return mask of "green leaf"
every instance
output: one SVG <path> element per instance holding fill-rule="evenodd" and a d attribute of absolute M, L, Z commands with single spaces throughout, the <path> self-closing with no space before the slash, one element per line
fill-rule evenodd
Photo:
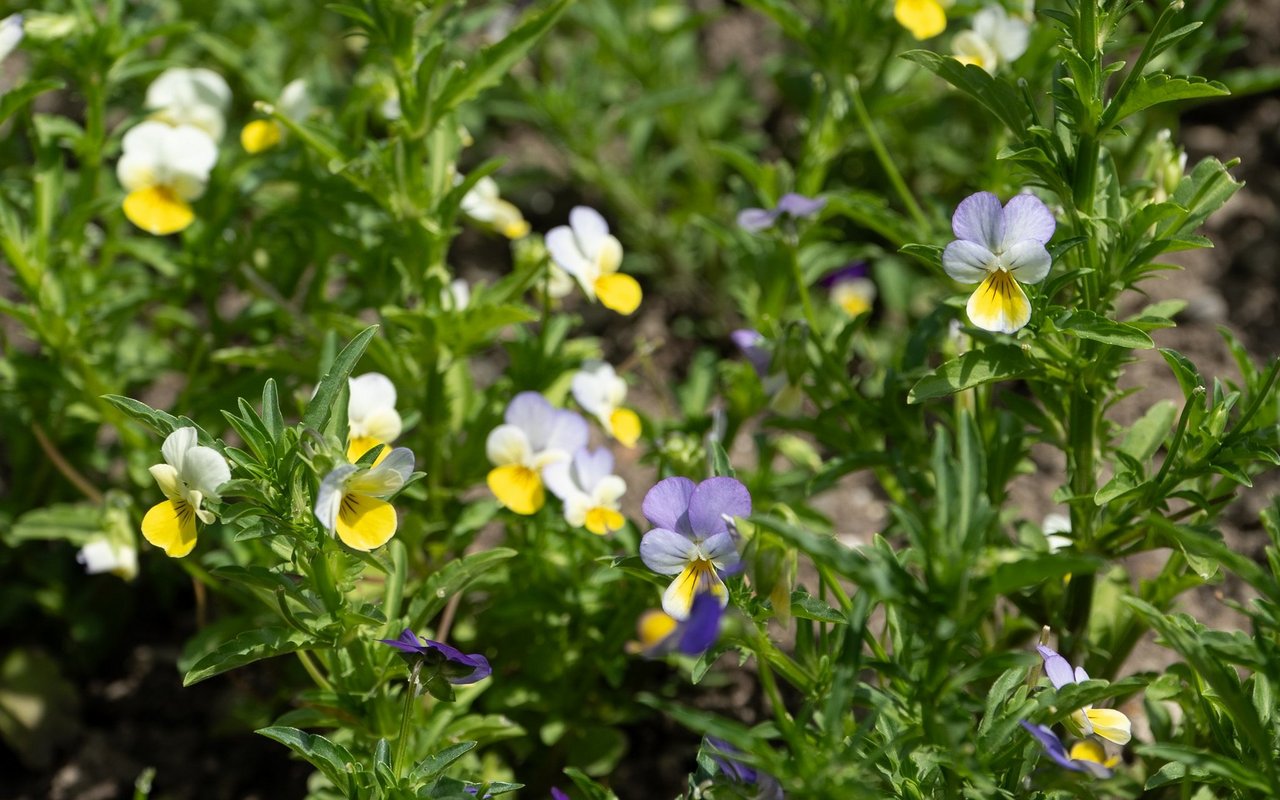
<path fill-rule="evenodd" d="M 1026 132 L 1027 111 L 1014 87 L 1005 81 L 994 77 L 978 66 L 962 64 L 954 58 L 926 50 L 911 50 L 900 56 L 921 65 L 978 101 L 999 119 L 1016 135 L 1023 136 Z"/>
<path fill-rule="evenodd" d="M 0 539 L 12 548 L 25 541 L 66 541 L 74 545 L 84 545 L 92 536 L 103 534 L 102 512 L 98 507 L 85 504 L 54 504 L 27 512 L 18 518 L 9 529 L 0 531 Z"/>
<path fill-rule="evenodd" d="M 268 627 L 246 631 L 233 638 L 199 660 L 184 676 L 183 686 L 189 686 L 227 671 L 267 658 L 312 647 L 316 642 L 308 635 L 290 628 Z"/>
<path fill-rule="evenodd" d="M 378 329 L 376 324 L 365 329 L 359 334 L 339 353 L 321 381 L 301 421 L 302 427 L 317 430 L 323 430 L 331 415 L 333 405 L 345 385 L 352 371 Z"/>
<path fill-rule="evenodd" d="M 1222 83 L 1191 76 L 1172 76 L 1158 72 L 1142 76 L 1123 100 L 1119 107 L 1108 106 L 1099 127 L 1104 130 L 1133 114 L 1156 105 L 1181 100 L 1230 95 L 1229 89 Z"/>
<path fill-rule="evenodd" d="M 470 584 L 502 562 L 515 556 L 518 552 L 510 548 L 495 548 L 487 551 L 470 554 L 460 559 L 449 562 L 426 581 L 412 603 L 409 614 L 411 621 L 410 628 L 420 629 L 445 606 L 449 597 L 466 589 Z"/>
<path fill-rule="evenodd" d="M 182 425 L 179 419 L 165 412 L 154 409 L 134 399 L 117 395 L 105 395 L 101 397 L 124 412 L 130 417 L 148 427 L 162 436 L 166 436 Z"/>
<path fill-rule="evenodd" d="M 1143 417 L 1132 425 L 1118 449 L 1140 462 L 1145 462 L 1154 455 L 1171 431 L 1178 412 L 1177 405 L 1169 400 L 1162 400 L 1151 407 Z"/>
<path fill-rule="evenodd" d="M 1094 501 L 1096 505 L 1101 506 L 1131 494 L 1144 487 L 1146 483 L 1142 478 L 1131 472 L 1125 471 L 1115 475 L 1102 487 L 1095 492 Z"/>
<path fill-rule="evenodd" d="M 349 786 L 351 777 L 359 771 L 358 762 L 346 748 L 320 735 L 310 734 L 292 727 L 280 726 L 271 726 L 256 730 L 255 733 L 283 744 L 321 771 L 335 787 L 343 789 Z"/>
<path fill-rule="evenodd" d="M 478 742 L 474 741 L 463 741 L 426 757 L 415 766 L 411 774 L 411 782 L 416 783 L 425 782 L 443 773 L 450 765 L 477 746 Z"/>
<path fill-rule="evenodd" d="M 944 397 L 969 388 L 995 381 L 1006 380 L 1024 375 L 1032 369 L 1032 363 L 1020 347 L 1014 345 L 1002 344 L 971 351 L 941 365 L 931 374 L 919 380 L 909 392 L 908 403 L 917 404 L 935 398 Z"/>
<path fill-rule="evenodd" d="M 1171 368 L 1185 397 L 1190 401 L 1197 388 L 1203 389 L 1205 384 L 1195 365 L 1185 356 L 1178 352 L 1171 349 L 1162 348 L 1158 351 Z"/>
<path fill-rule="evenodd" d="M 1054 325 L 1061 330 L 1079 338 L 1130 349 L 1154 349 L 1154 343 L 1148 334 L 1138 328 L 1107 318 L 1089 310 L 1075 310 L 1054 321 Z"/>
<path fill-rule="evenodd" d="M 996 595 L 1006 595 L 1016 591 L 1034 586 L 1051 579 L 1060 579 L 1070 574 L 1083 574 L 1090 573 L 1100 567 L 1100 559 L 1080 555 L 1040 553 L 1008 563 L 999 564 L 992 573 L 990 588 Z"/>
<path fill-rule="evenodd" d="M 44 93 L 61 89 L 66 85 L 63 81 L 55 79 L 39 79 L 26 82 L 7 91 L 0 98 L 0 122 L 3 122 L 38 96 Z"/>
<path fill-rule="evenodd" d="M 276 383 L 273 379 L 268 379 L 264 384 L 262 396 L 262 421 L 266 431 L 274 443 L 278 444 L 283 433 L 284 427 L 284 422 L 280 407 Z"/>
<path fill-rule="evenodd" d="M 815 621 L 842 624 L 848 621 L 843 613 L 824 602 L 812 596 L 802 589 L 795 589 L 791 595 L 791 613 L 796 617 Z"/>
<path fill-rule="evenodd" d="M 574 0 L 557 0 L 551 5 L 529 14 L 499 42 L 482 50 L 470 63 L 450 75 L 431 106 L 432 120 L 427 129 L 434 128 L 434 122 L 463 103 L 475 97 L 486 89 L 498 84 L 527 52 L 551 27 Z"/>
<path fill-rule="evenodd" d="M 1225 756 L 1187 746 L 1171 744 L 1155 744 L 1151 745 L 1137 745 L 1134 750 L 1144 757 L 1167 759 L 1185 766 L 1187 770 L 1201 776 L 1211 776 L 1219 778 L 1219 782 L 1235 789 L 1246 787 L 1262 792 L 1268 792 L 1271 787 L 1265 776 L 1240 762 Z M 1154 774 L 1148 782 L 1148 788 L 1152 788 L 1152 782 L 1157 786 L 1175 781 L 1176 770 L 1159 781 Z M 1186 779 L 1179 775 L 1176 779 Z"/>

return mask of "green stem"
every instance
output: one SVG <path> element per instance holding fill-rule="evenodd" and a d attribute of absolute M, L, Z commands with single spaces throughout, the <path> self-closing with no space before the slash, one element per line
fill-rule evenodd
<path fill-rule="evenodd" d="M 421 661 L 417 661 L 414 665 L 410 673 L 405 691 L 405 696 L 397 741 L 394 767 L 397 777 L 403 776 L 405 772 L 405 757 L 408 739 L 410 721 L 417 694 Z"/>
<path fill-rule="evenodd" d="M 930 228 L 928 221 L 886 149 L 871 119 L 861 95 L 858 81 L 854 78 L 849 78 L 848 84 L 855 113 L 867 136 L 870 144 L 882 168 L 916 224 L 922 232 Z"/>
<path fill-rule="evenodd" d="M 816 333 L 821 330 L 811 300 L 808 288 L 803 276 L 798 257 L 798 242 L 789 240 L 788 245 L 790 266 L 793 280 L 797 289 L 805 318 L 811 330 Z"/>
<path fill-rule="evenodd" d="M 332 686 L 319 669 L 307 651 L 301 650 L 295 651 L 299 660 L 304 668 L 319 688 L 332 692 Z"/>

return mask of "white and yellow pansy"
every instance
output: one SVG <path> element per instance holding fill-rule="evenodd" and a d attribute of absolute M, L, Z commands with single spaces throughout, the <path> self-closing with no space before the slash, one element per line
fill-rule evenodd
<path fill-rule="evenodd" d="M 633 410 L 623 407 L 627 392 L 627 384 L 607 362 L 587 362 L 573 377 L 571 386 L 574 398 L 587 413 L 595 416 L 607 433 L 626 447 L 634 447 L 640 437 L 642 430 L 640 418 Z"/>
<path fill-rule="evenodd" d="M 494 468 L 488 473 L 487 484 L 500 503 L 517 514 L 532 515 L 545 505 L 544 471 L 549 465 L 570 460 L 573 453 L 586 446 L 589 436 L 587 424 L 579 415 L 571 411 L 555 408 L 539 392 L 521 392 L 512 400 L 505 411 L 504 423 L 491 431 L 486 442 L 486 452 Z"/>
<path fill-rule="evenodd" d="M 363 551 L 373 550 L 389 541 L 397 530 L 398 520 L 394 507 L 384 499 L 400 490 L 412 475 L 415 461 L 412 451 L 406 448 L 395 448 L 377 465 L 365 468 L 346 463 L 337 467 L 323 479 L 318 490 L 314 514 L 323 526 L 351 549 Z"/>
<path fill-rule="evenodd" d="M 1030 29 L 1028 23 L 1019 17 L 1011 16 L 1000 5 L 992 5 L 981 10 L 974 16 L 972 29 L 957 34 L 951 43 L 955 57 L 962 63 L 975 65 L 994 75 L 1000 65 L 1012 63 L 1026 51 L 1029 41 Z"/>
<path fill-rule="evenodd" d="M 99 535 L 92 538 L 83 545 L 77 555 L 77 561 L 84 565 L 86 573 L 91 574 L 111 573 L 125 580 L 133 580 L 138 572 L 137 550 L 133 545 L 114 541 L 106 536 Z"/>
<path fill-rule="evenodd" d="M 1041 200 L 1030 194 L 1018 194 L 1002 207 L 995 194 L 980 191 L 959 203 L 952 219 L 952 227 L 957 239 L 949 244 L 943 252 L 942 263 L 947 275 L 962 283 L 982 282 L 967 303 L 967 316 L 975 326 L 993 332 L 1014 333 L 1026 325 L 1031 318 L 1031 305 L 1020 283 L 1035 284 L 1044 279 L 1050 270 L 1051 257 L 1045 245 L 1053 235 L 1056 225 L 1053 215 Z"/>
<path fill-rule="evenodd" d="M 123 153 L 117 164 L 117 176 L 128 193 L 123 202 L 123 211 L 131 223 L 154 235 L 166 235 L 182 231 L 194 221 L 195 215 L 190 203 L 203 194 L 210 172 L 217 160 L 217 145 L 202 129 L 186 125 L 172 126 L 163 122 L 152 120 L 140 123 L 123 136 Z"/>
<path fill-rule="evenodd" d="M 556 461 L 546 467 L 543 474 L 547 488 L 563 501 L 565 520 L 574 527 L 584 527 L 593 534 L 602 535 L 621 529 L 626 521 L 620 511 L 620 501 L 626 490 L 625 480 L 613 474 L 614 460 L 612 454 L 604 447 L 593 451 L 581 447 L 569 461 Z"/>
<path fill-rule="evenodd" d="M 598 212 L 588 207 L 579 206 L 571 209 L 569 226 L 558 226 L 547 233 L 545 241 L 548 252 L 554 263 L 575 279 L 589 299 L 597 300 L 607 308 L 624 315 L 634 313 L 642 299 L 642 289 L 635 279 L 619 271 L 623 255 L 622 246 L 618 239 L 610 234 L 608 224 Z"/>
<path fill-rule="evenodd" d="M 348 428 L 348 460 L 354 463 L 371 449 L 392 443 L 402 432 L 402 420 L 396 408 L 397 394 L 394 384 L 384 374 L 373 372 L 349 379 Z M 377 458 L 380 462 L 387 454 L 385 447 Z"/>
<path fill-rule="evenodd" d="M 221 141 L 225 128 L 224 115 L 231 102 L 231 92 L 225 80 L 214 71 L 204 68 L 188 68 L 174 67 L 166 70 L 151 83 L 146 92 L 145 107 L 153 111 L 152 117 L 173 126 L 187 125 L 201 129 L 216 142 Z"/>
<path fill-rule="evenodd" d="M 516 240 L 527 236 L 531 228 L 518 207 L 501 197 L 498 184 L 492 177 L 486 176 L 479 179 L 463 197 L 460 206 L 461 211 L 472 220 L 487 226 L 509 239 Z M 459 175 L 458 182 L 463 179 Z"/>
<path fill-rule="evenodd" d="M 285 134 L 284 126 L 275 119 L 257 119 L 246 124 L 240 134 L 241 145 L 249 154 L 257 154 L 278 145 L 283 139 Z M 302 121 L 310 114 L 313 106 L 305 79 L 296 79 L 285 86 L 274 106 L 285 116 L 294 121 Z"/>
<path fill-rule="evenodd" d="M 202 505 L 205 501 L 220 502 L 219 488 L 230 479 L 230 469 L 227 461 L 217 450 L 198 444 L 198 433 L 192 426 L 174 430 L 166 439 L 161 447 L 164 463 L 151 466 L 150 472 L 167 498 L 148 510 L 142 521 L 142 534 L 147 541 L 163 550 L 171 557 L 183 557 L 190 553 L 196 544 L 197 522 L 212 523 L 216 517 Z"/>

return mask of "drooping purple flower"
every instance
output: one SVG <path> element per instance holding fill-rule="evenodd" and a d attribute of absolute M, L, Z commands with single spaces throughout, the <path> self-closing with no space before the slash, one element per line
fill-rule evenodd
<path fill-rule="evenodd" d="M 826 198 L 812 198 L 795 193 L 786 193 L 773 209 L 749 208 L 742 210 L 737 217 L 737 224 L 749 232 L 758 232 L 772 227 L 783 216 L 794 218 L 807 218 L 816 214 L 824 208 L 827 202 Z"/>
<path fill-rule="evenodd" d="M 754 800 L 783 800 L 784 794 L 776 778 L 747 765 L 735 757 L 741 754 L 740 750 L 723 740 L 708 736 L 704 741 L 710 752 L 712 760 L 723 775 L 735 783 L 756 787 L 757 791 L 753 796 Z"/>
<path fill-rule="evenodd" d="M 694 598 L 688 618 L 680 622 L 661 610 L 650 610 L 641 615 L 637 625 L 638 640 L 627 645 L 628 652 L 643 654 L 648 657 L 657 657 L 677 652 L 690 656 L 698 656 L 710 649 L 719 638 L 724 609 L 716 595 L 709 593 L 703 593 Z"/>
<path fill-rule="evenodd" d="M 551 787 L 551 794 L 552 800 L 570 800 L 569 795 L 557 787 Z"/>
<path fill-rule="evenodd" d="M 643 514 L 655 527 L 644 535 L 640 547 L 640 554 L 645 564 L 657 573 L 676 576 L 663 595 L 663 610 L 675 620 L 688 619 L 696 595 L 706 592 L 718 597 L 722 606 L 728 604 L 728 592 L 721 578 L 741 570 L 736 530 L 731 527 L 732 517 L 745 517 L 751 514 L 751 498 L 745 486 L 734 478 L 714 477 L 696 484 L 688 478 L 674 477 L 661 481 L 648 491 L 642 505 Z"/>
<path fill-rule="evenodd" d="M 1051 267 L 1051 257 L 1045 246 L 1054 233 L 1056 225 L 1053 215 L 1041 200 L 1030 194 L 1018 194 L 1002 207 L 996 195 L 980 191 L 968 197 L 958 205 L 952 219 L 952 228 L 957 239 L 947 246 L 942 255 L 943 267 L 949 276 L 962 283 L 982 283 L 969 299 L 966 312 L 974 325 L 988 331 L 1014 333 L 1030 322 L 1031 304 L 1019 283 L 1034 284 L 1044 279 Z"/>
<path fill-rule="evenodd" d="M 730 338 L 747 359 L 761 379 L 767 377 L 772 358 L 770 351 L 765 346 L 767 341 L 764 336 L 754 329 L 737 329 L 730 333 Z"/>
<path fill-rule="evenodd" d="M 380 639 L 379 642 L 395 648 L 407 656 L 417 656 L 423 659 L 427 666 L 441 666 L 444 678 L 451 684 L 460 685 L 472 684 L 484 679 L 492 673 L 492 669 L 486 657 L 479 654 L 465 654 L 453 647 L 443 643 L 419 637 L 410 629 L 406 628 L 398 639 Z"/>
<path fill-rule="evenodd" d="M 1091 759 L 1081 758 L 1072 758 L 1060 738 L 1047 727 L 1023 720 L 1019 723 L 1035 737 L 1052 760 L 1064 768 L 1073 771 L 1087 773 L 1099 778 L 1109 778 L 1113 771 L 1103 764 Z"/>
<path fill-rule="evenodd" d="M 1090 704 L 1072 712 L 1065 723 L 1071 732 L 1082 737 L 1096 735 L 1121 746 L 1130 742 L 1132 730 L 1131 720 L 1120 710 L 1104 708 L 1096 709 Z M 1037 650 L 1044 662 L 1045 673 L 1056 690 L 1067 685 L 1084 682 L 1090 679 L 1083 667 L 1072 668 L 1067 660 L 1048 646 L 1038 645 Z"/>

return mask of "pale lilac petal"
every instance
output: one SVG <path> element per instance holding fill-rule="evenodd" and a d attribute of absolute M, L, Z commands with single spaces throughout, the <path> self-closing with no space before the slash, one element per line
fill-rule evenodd
<path fill-rule="evenodd" d="M 1056 689 L 1076 682 L 1074 678 L 1070 664 L 1060 655 L 1049 647 L 1038 644 L 1037 649 L 1044 661 L 1045 673 Z"/>
<path fill-rule="evenodd" d="M 640 545 L 640 555 L 644 563 L 652 570 L 660 574 L 671 575 L 679 574 L 688 564 L 696 549 L 696 545 L 687 537 L 674 531 L 663 528 L 656 528 L 645 534 Z"/>
<path fill-rule="evenodd" d="M 534 445 L 534 450 L 543 449 L 535 443 L 543 442 L 556 414 L 556 410 L 544 396 L 537 392 L 525 391 L 516 395 L 507 406 L 504 416 L 505 422 L 522 430 Z"/>
<path fill-rule="evenodd" d="M 572 476 L 571 464 L 569 461 L 561 460 L 546 465 L 541 472 L 542 479 L 547 489 L 558 498 L 564 501 L 582 492 Z"/>
<path fill-rule="evenodd" d="M 727 477 L 713 477 L 698 484 L 690 496 L 688 509 L 690 528 L 695 535 L 702 538 L 710 537 L 729 530 L 723 516 L 744 517 L 751 515 L 751 500 L 749 492 L 739 480 Z"/>
<path fill-rule="evenodd" d="M 1062 767 L 1074 771 L 1090 771 L 1082 764 L 1087 763 L 1074 760 L 1070 758 L 1064 745 L 1056 734 L 1055 734 L 1046 726 L 1033 724 L 1024 720 L 1019 723 L 1036 738 L 1044 749 L 1047 755 Z"/>
<path fill-rule="evenodd" d="M 1042 281 L 1051 269 L 1051 257 L 1044 245 L 1031 239 L 1025 239 L 1010 246 L 1002 255 L 1002 259 L 1007 269 L 1016 279 L 1025 284 L 1034 284 Z"/>
<path fill-rule="evenodd" d="M 685 534 L 692 534 L 688 517 L 689 501 L 695 489 L 694 481 L 683 477 L 672 477 L 660 481 L 647 492 L 642 504 L 642 513 L 656 528 L 665 528 Z"/>
<path fill-rule="evenodd" d="M 575 452 L 572 466 L 576 483 L 582 488 L 584 492 L 591 493 L 598 483 L 613 472 L 614 460 L 612 453 L 606 448 L 602 447 L 592 451 L 584 448 Z"/>
<path fill-rule="evenodd" d="M 589 427 L 585 420 L 577 413 L 569 410 L 560 409 L 555 411 L 549 428 L 545 433 L 545 445 L 542 449 L 563 451 L 567 454 L 571 454 L 587 446 L 589 438 Z"/>
<path fill-rule="evenodd" d="M 577 206 L 570 210 L 569 216 L 570 226 L 583 254 L 589 260 L 594 261 L 602 243 L 609 235 L 610 229 L 602 215 L 594 209 L 586 206 Z"/>
<path fill-rule="evenodd" d="M 1090 680 L 1089 676 L 1083 667 L 1076 667 L 1074 673 L 1076 683 L 1081 683 Z"/>
<path fill-rule="evenodd" d="M 558 226 L 547 233 L 544 240 L 548 253 L 555 264 L 583 285 L 593 271 L 593 267 L 580 249 L 572 230 L 567 226 Z"/>
<path fill-rule="evenodd" d="M 776 207 L 776 211 L 796 217 L 809 217 L 819 212 L 828 203 L 826 198 L 812 198 L 796 193 L 787 193 L 779 201 Z"/>
<path fill-rule="evenodd" d="M 735 537 L 731 532 L 724 532 L 715 535 L 702 542 L 701 546 L 703 554 L 719 570 L 725 574 L 734 574 L 739 571 L 741 558 Z"/>
<path fill-rule="evenodd" d="M 748 208 L 740 212 L 737 217 L 738 226 L 749 232 L 759 232 L 772 226 L 780 214 L 776 211 L 772 211 L 760 208 Z"/>
<path fill-rule="evenodd" d="M 960 203 L 953 215 L 952 222 L 953 231 L 957 238 L 978 243 L 993 251 L 998 250 L 1004 238 L 1003 210 L 997 196 L 989 192 L 980 192 L 971 195 Z"/>
<path fill-rule="evenodd" d="M 1010 199 L 1003 209 L 1004 232 L 1002 239 L 1002 250 L 1018 242 L 1029 239 L 1043 244 L 1047 243 L 1055 231 L 1056 223 L 1053 215 L 1045 204 L 1032 194 L 1019 194 Z"/>
<path fill-rule="evenodd" d="M 996 261 L 996 256 L 982 244 L 964 239 L 957 239 L 948 244 L 943 253 L 942 260 L 944 271 L 955 280 L 961 283 L 976 283 L 984 280 Z"/>
<path fill-rule="evenodd" d="M 733 342 L 742 352 L 757 373 L 762 378 L 766 376 L 772 359 L 770 352 L 764 345 L 767 341 L 764 336 L 757 331 L 750 329 L 738 329 L 731 332 L 730 337 Z"/>

